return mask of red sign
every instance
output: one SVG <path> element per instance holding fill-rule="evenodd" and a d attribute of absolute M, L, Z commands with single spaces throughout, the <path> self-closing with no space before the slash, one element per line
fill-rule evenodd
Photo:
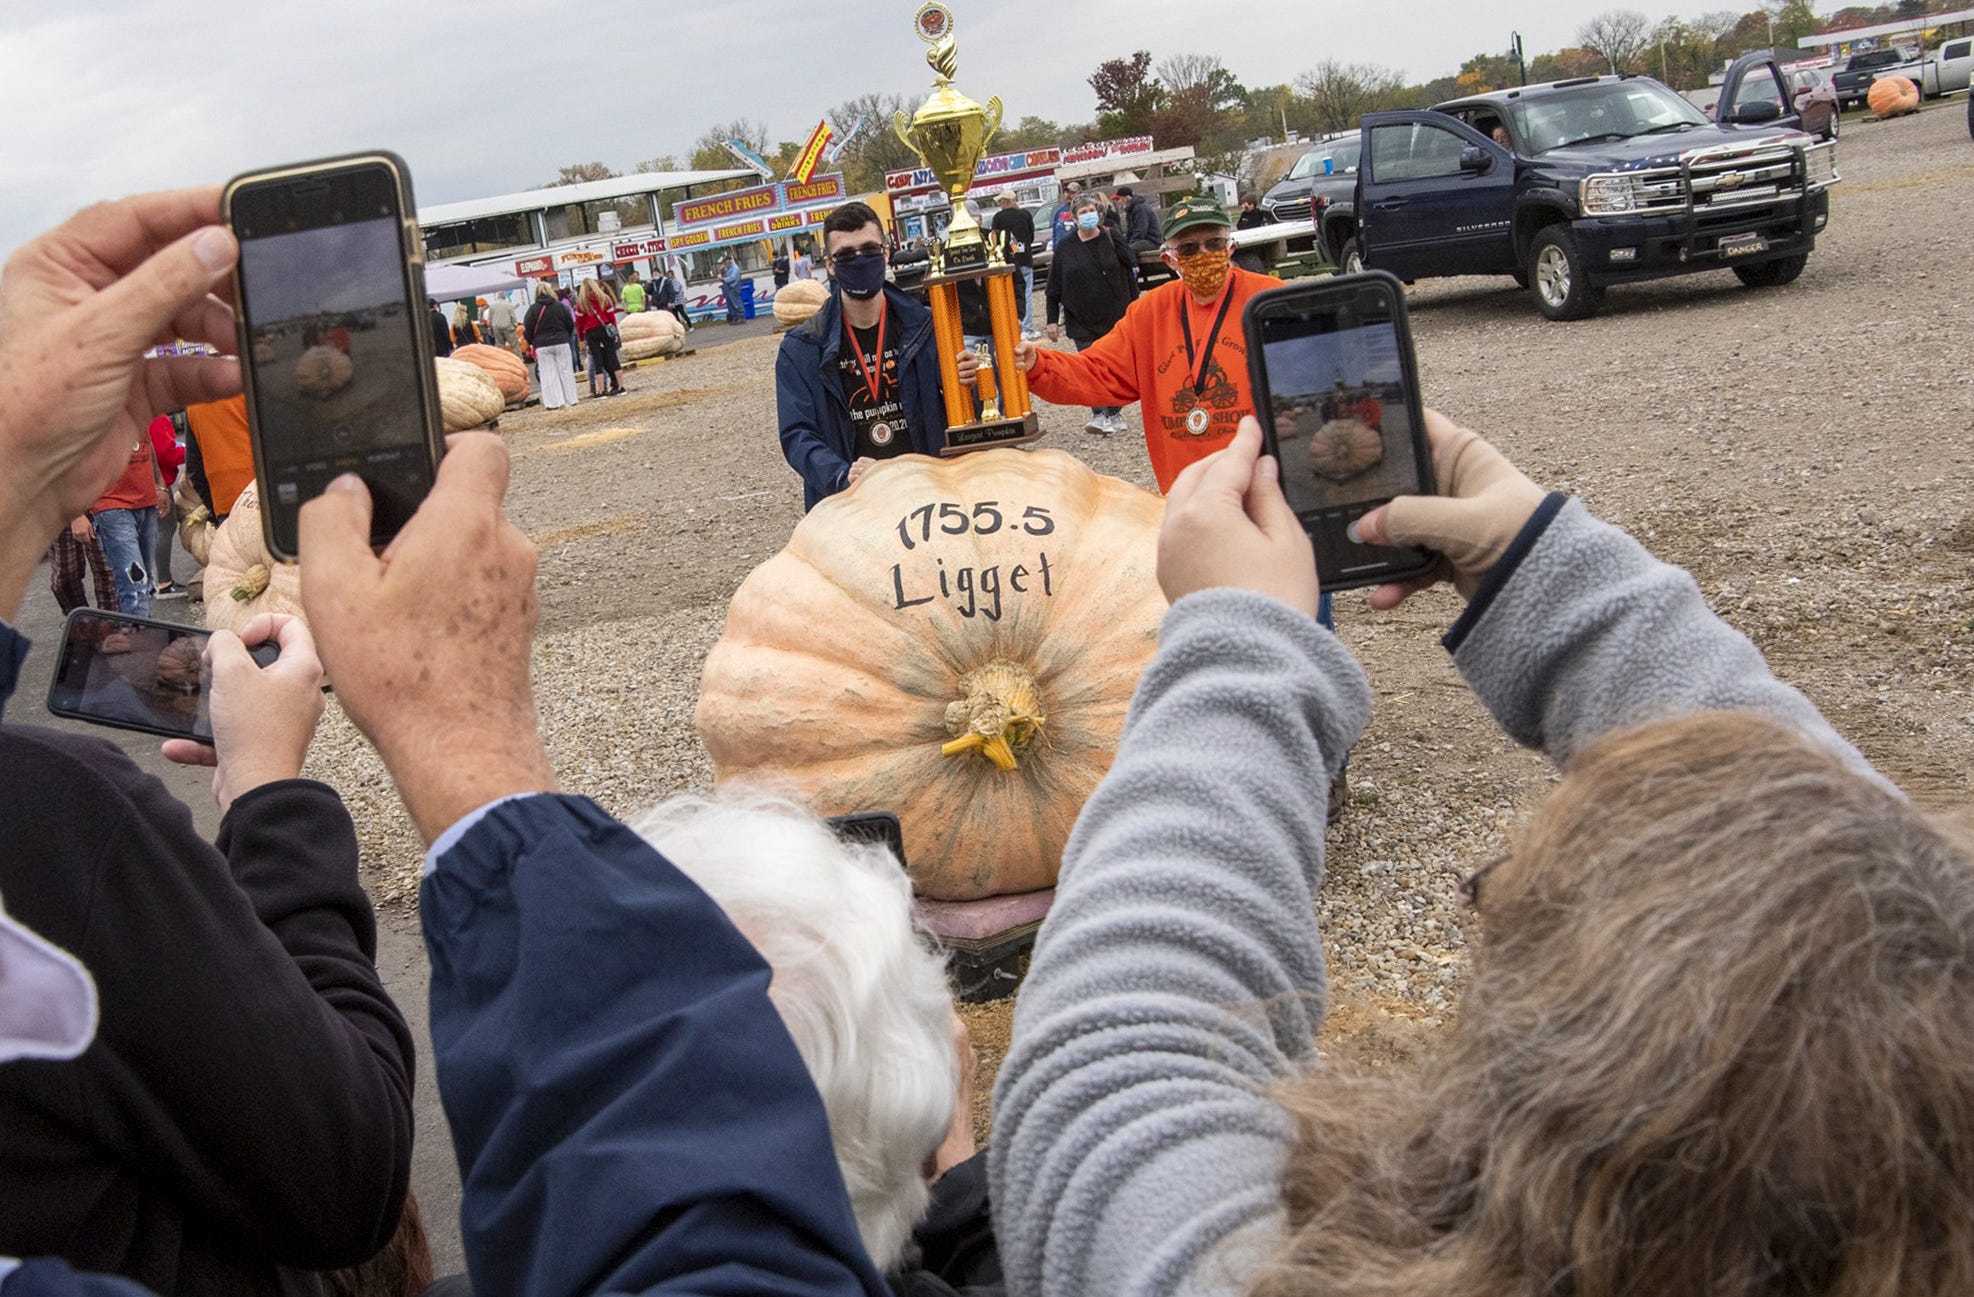
<path fill-rule="evenodd" d="M 973 188 L 996 187 L 1027 175 L 1046 173 L 1059 165 L 1062 159 L 1061 150 L 1052 147 L 993 155 L 985 158 L 976 166 Z M 928 167 L 887 172 L 886 191 L 893 194 L 906 193 L 937 187 L 938 182 Z"/>
<path fill-rule="evenodd" d="M 667 241 L 662 238 L 653 238 L 637 242 L 620 243 L 613 246 L 612 255 L 613 261 L 620 263 L 645 257 L 661 255 L 667 251 Z"/>
<path fill-rule="evenodd" d="M 519 276 L 540 276 L 554 273 L 553 259 L 550 255 L 518 259 L 515 264 L 515 274 Z"/>
<path fill-rule="evenodd" d="M 680 226 L 696 226 L 769 210 L 777 206 L 779 185 L 771 184 L 677 204 L 674 209 L 674 222 Z"/>
<path fill-rule="evenodd" d="M 1121 140 L 1089 142 L 1061 150 L 1060 164 L 1065 166 L 1114 157 L 1126 157 L 1152 153 L 1155 148 L 1153 136 L 1140 136 Z"/>

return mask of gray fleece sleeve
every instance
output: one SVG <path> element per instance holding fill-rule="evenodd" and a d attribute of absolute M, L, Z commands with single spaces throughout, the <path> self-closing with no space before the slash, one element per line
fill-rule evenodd
<path fill-rule="evenodd" d="M 997 1081 L 990 1171 L 996 1230 L 1011 1295 L 1087 1297 L 1245 1291 L 1239 1251 L 1280 1239 L 1279 1182 L 1293 1127 L 1268 1092 L 1310 1058 L 1327 991 L 1313 900 L 1321 875 L 1328 784 L 1367 720 L 1371 695 L 1361 668 L 1330 632 L 1284 605 L 1254 594 L 1220 589 L 1182 598 L 1165 618 L 1159 652 L 1137 690 L 1113 768 L 1085 807 L 1066 850 L 1058 891 L 1016 1008 L 1012 1047 Z"/>
<path fill-rule="evenodd" d="M 1618 729 L 1710 709 L 1746 708 L 1761 711 L 1804 732 L 1862 773 L 1876 775 L 1800 693 L 1774 679 L 1756 646 L 1710 611 L 1689 573 L 1657 560 L 1627 533 L 1592 516 L 1580 502 L 1551 499 L 1510 552 L 1520 559 L 1497 581 L 1491 579 L 1446 639 L 1460 671 L 1497 720 L 1515 741 L 1543 751 L 1560 767 L 1598 737 Z"/>

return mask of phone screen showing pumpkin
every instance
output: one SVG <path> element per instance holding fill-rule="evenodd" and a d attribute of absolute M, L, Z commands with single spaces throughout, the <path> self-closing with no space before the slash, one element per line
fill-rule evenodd
<path fill-rule="evenodd" d="M 428 309 L 409 272 L 413 255 L 396 174 L 375 164 L 304 168 L 241 184 L 229 193 L 229 215 L 241 244 L 238 285 L 249 407 L 262 506 L 270 548 L 283 557 L 295 555 L 298 508 L 342 473 L 354 472 L 366 480 L 376 509 L 372 540 L 381 543 L 397 532 L 430 488 L 437 462 L 424 374 Z"/>
<path fill-rule="evenodd" d="M 1429 567 L 1433 557 L 1423 550 L 1361 545 L 1349 540 L 1347 530 L 1356 519 L 1399 494 L 1432 493 L 1432 478 L 1401 287 L 1387 276 L 1373 273 L 1269 291 L 1254 298 L 1248 310 L 1254 389 L 1269 452 L 1278 457 L 1285 496 L 1314 541 L 1323 588 L 1338 589 L 1391 580 Z"/>
<path fill-rule="evenodd" d="M 209 673 L 202 658 L 211 633 L 202 628 L 78 608 L 67 617 L 47 701 L 49 710 L 57 715 L 107 726 L 210 743 L 213 737 L 208 707 Z M 270 641 L 250 651 L 262 667 L 272 663 L 279 650 Z"/>

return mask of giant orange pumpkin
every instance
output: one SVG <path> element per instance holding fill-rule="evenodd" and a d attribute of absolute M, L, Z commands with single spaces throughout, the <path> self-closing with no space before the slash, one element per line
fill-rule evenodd
<path fill-rule="evenodd" d="M 1876 78 L 1871 84 L 1867 94 L 1868 107 L 1880 119 L 1918 111 L 1920 99 L 1919 89 L 1912 80 L 1898 76 Z"/>
<path fill-rule="evenodd" d="M 796 280 L 774 292 L 773 312 L 778 324 L 784 328 L 790 328 L 805 322 L 819 311 L 828 298 L 828 290 L 819 280 Z"/>
<path fill-rule="evenodd" d="M 506 402 L 511 405 L 526 400 L 529 392 L 529 380 L 524 362 L 512 352 L 504 348 L 475 343 L 454 349 L 450 358 L 471 364 L 482 370 L 493 382 Z"/>
<path fill-rule="evenodd" d="M 1310 437 L 1307 451 L 1310 471 L 1318 477 L 1336 482 L 1344 481 L 1378 464 L 1383 459 L 1383 442 L 1380 434 L 1357 417 L 1324 422 Z"/>
<path fill-rule="evenodd" d="M 668 309 L 627 314 L 618 321 L 621 340 L 620 357 L 626 360 L 643 360 L 662 355 L 674 354 L 683 349 L 685 332 L 683 324 Z"/>
<path fill-rule="evenodd" d="M 703 669 L 697 723 L 720 781 L 780 785 L 827 814 L 887 810 L 899 815 L 914 886 L 921 895 L 955 901 L 1053 886 L 1065 841 L 1084 803 L 1110 764 L 1133 690 L 1152 654 L 1166 604 L 1154 574 L 1162 500 L 1143 489 L 1097 474 L 1066 452 L 997 449 L 944 460 L 912 455 L 882 462 L 853 487 L 824 501 L 801 521 L 784 550 L 750 574 L 731 601 L 724 632 Z"/>
<path fill-rule="evenodd" d="M 469 362 L 439 358 L 434 361 L 444 429 L 447 433 L 464 431 L 484 426 L 498 419 L 504 411 L 506 402 L 499 389 L 485 371 Z"/>

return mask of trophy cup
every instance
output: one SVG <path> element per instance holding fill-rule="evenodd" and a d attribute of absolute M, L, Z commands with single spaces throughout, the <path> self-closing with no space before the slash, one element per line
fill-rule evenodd
<path fill-rule="evenodd" d="M 986 238 L 965 201 L 978 167 L 1002 119 L 1002 104 L 992 96 L 984 108 L 952 87 L 957 60 L 953 15 L 941 0 L 929 0 L 918 9 L 914 21 L 917 34 L 932 47 L 925 58 L 937 75 L 934 92 L 909 119 L 900 111 L 893 120 L 898 135 L 934 175 L 951 202 L 954 216 L 943 238 L 932 247 L 931 275 L 925 280 L 933 316 L 948 429 L 942 455 L 951 456 L 978 449 L 1029 442 L 1040 436 L 1025 378 L 1012 361 L 1020 338 L 1017 267 L 1006 264 L 1001 249 Z M 960 285 L 975 280 L 986 295 L 996 367 L 983 355 L 980 376 L 974 387 L 960 382 L 956 361 L 964 341 L 959 300 Z"/>

